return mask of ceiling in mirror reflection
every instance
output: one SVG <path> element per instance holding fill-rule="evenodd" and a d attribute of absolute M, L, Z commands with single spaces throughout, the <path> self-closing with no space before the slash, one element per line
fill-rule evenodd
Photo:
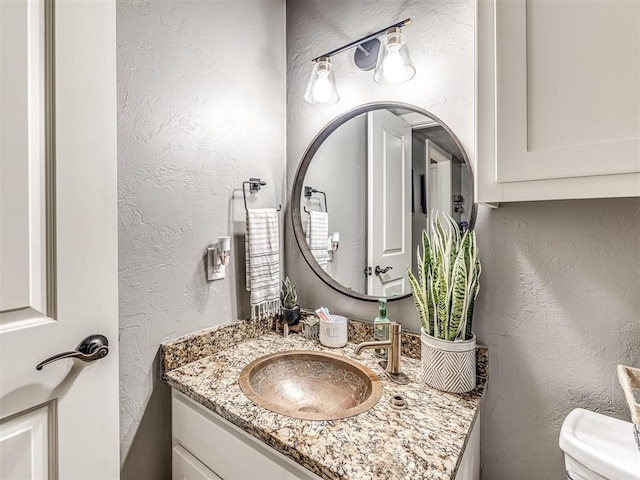
<path fill-rule="evenodd" d="M 415 252 L 432 211 L 448 212 L 464 230 L 473 218 L 473 181 L 459 143 L 444 126 L 428 116 L 406 108 L 378 108 L 355 116 L 337 125 L 330 126 L 331 132 L 303 163 L 295 180 L 300 191 L 298 217 L 294 222 L 299 222 L 304 237 L 303 241 L 296 235 L 305 257 L 323 280 L 344 292 L 369 296 L 394 298 L 410 295 L 406 272 L 407 267 L 416 272 Z"/>

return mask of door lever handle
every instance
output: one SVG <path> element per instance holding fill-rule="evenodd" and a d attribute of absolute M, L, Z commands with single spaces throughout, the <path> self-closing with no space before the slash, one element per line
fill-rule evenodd
<path fill-rule="evenodd" d="M 36 366 L 36 370 L 42 370 L 43 367 L 55 361 L 67 358 L 76 358 L 86 362 L 90 362 L 106 357 L 109 351 L 108 340 L 104 335 L 95 334 L 87 337 L 78 345 L 75 351 L 64 352 L 51 356 L 40 363 Z"/>
<path fill-rule="evenodd" d="M 374 272 L 376 276 L 379 276 L 380 274 L 384 274 L 386 273 L 394 267 L 388 266 L 383 269 L 379 268 L 381 267 L 377 265 L 375 268 Z"/>

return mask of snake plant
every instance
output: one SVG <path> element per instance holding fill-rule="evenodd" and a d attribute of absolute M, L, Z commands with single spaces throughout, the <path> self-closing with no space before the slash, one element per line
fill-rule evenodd
<path fill-rule="evenodd" d="M 295 286 L 287 276 L 286 279 L 282 281 L 280 292 L 280 298 L 281 306 L 286 309 L 292 309 L 296 307 L 297 301 L 297 295 Z"/>
<path fill-rule="evenodd" d="M 469 229 L 461 236 L 457 223 L 448 215 L 444 214 L 445 219 L 444 226 L 437 214 L 432 216 L 429 224 L 431 236 L 424 229 L 422 233 L 422 253 L 419 246 L 417 252 L 418 278 L 407 268 L 408 276 L 415 304 L 425 333 L 436 338 L 453 341 L 467 340 L 472 338 L 471 328 L 474 305 L 479 289 L 479 281 L 481 267 L 477 252 L 475 232 Z"/>

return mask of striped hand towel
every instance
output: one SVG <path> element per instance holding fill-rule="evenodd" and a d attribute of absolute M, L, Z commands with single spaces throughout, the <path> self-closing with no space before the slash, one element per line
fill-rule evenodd
<path fill-rule="evenodd" d="M 252 319 L 279 314 L 280 301 L 279 292 L 280 278 L 279 239 L 279 221 L 277 209 L 248 209 L 247 217 L 245 243 L 246 263 L 246 289 L 250 292 L 251 314 Z"/>
<path fill-rule="evenodd" d="M 326 272 L 328 265 L 328 214 L 325 212 L 310 211 L 309 213 L 306 231 L 306 240 L 314 257 L 322 269 Z"/>

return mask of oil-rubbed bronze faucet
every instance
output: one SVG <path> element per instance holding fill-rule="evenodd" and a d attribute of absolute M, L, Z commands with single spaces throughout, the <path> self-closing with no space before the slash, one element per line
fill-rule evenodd
<path fill-rule="evenodd" d="M 406 374 L 402 373 L 401 368 L 401 325 L 396 322 L 389 322 L 389 339 L 385 341 L 376 341 L 362 342 L 355 347 L 355 354 L 360 355 L 363 350 L 381 348 L 386 349 L 388 353 L 388 361 L 379 361 L 380 364 L 389 378 L 393 381 L 399 384 L 405 384 L 409 383 L 409 379 Z"/>

